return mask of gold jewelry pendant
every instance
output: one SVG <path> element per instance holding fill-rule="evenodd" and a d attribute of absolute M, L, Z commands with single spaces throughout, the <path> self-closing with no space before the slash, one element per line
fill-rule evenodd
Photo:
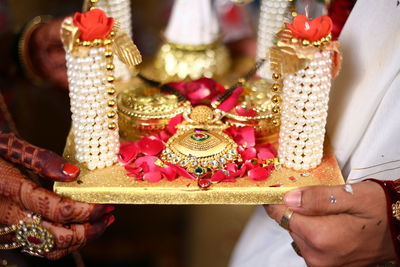
<path fill-rule="evenodd" d="M 200 105 L 193 108 L 190 114 L 184 113 L 185 121 L 178 125 L 177 133 L 170 138 L 166 144 L 166 148 L 162 153 L 161 159 L 165 162 L 179 165 L 185 168 L 188 172 L 193 173 L 197 176 L 200 177 L 213 170 L 225 168 L 227 163 L 231 163 L 237 161 L 242 161 L 237 151 L 237 145 L 232 138 L 223 132 L 228 126 L 220 121 L 221 115 L 215 113 L 207 106 Z"/>

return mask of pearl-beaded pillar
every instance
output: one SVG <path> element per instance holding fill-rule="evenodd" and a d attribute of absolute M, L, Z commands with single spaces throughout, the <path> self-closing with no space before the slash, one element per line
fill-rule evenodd
<path fill-rule="evenodd" d="M 117 21 L 120 28 L 123 32 L 127 33 L 130 38 L 132 38 L 132 32 L 131 11 L 130 0 L 99 0 L 93 3 L 94 7 L 99 8 L 105 11 L 108 16 L 113 17 Z M 114 63 L 116 70 L 116 79 L 127 80 L 132 76 L 129 70 L 125 64 L 120 61 L 117 57 L 114 57 Z"/>
<path fill-rule="evenodd" d="M 257 60 L 267 57 L 268 50 L 273 44 L 273 39 L 275 34 L 283 27 L 285 22 L 288 22 L 287 15 L 290 9 L 291 4 L 292 0 L 262 0 L 260 9 L 260 13 L 258 29 L 257 50 Z M 261 78 L 267 79 L 271 79 L 272 73 L 270 70 L 269 63 L 265 62 L 260 68 L 257 73 Z"/>
<path fill-rule="evenodd" d="M 119 150 L 119 145 L 118 122 L 113 73 L 113 55 L 110 44 L 106 45 L 93 45 L 83 42 L 88 47 L 78 46 L 78 52 L 66 52 L 67 69 L 70 92 L 72 119 L 72 126 L 75 139 L 76 159 L 80 162 L 85 162 L 90 170 L 98 168 L 102 168 L 110 166 L 117 161 L 117 154 Z"/>
<path fill-rule="evenodd" d="M 281 124 L 278 154 L 280 162 L 285 166 L 297 170 L 305 170 L 315 168 L 321 161 L 323 154 L 323 147 L 328 106 L 329 94 L 331 86 L 332 72 L 332 51 L 319 50 L 314 57 L 305 68 L 284 77 L 281 110 Z"/>

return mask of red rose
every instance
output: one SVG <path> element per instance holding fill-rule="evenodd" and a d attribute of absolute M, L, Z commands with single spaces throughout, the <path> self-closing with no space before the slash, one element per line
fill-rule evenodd
<path fill-rule="evenodd" d="M 327 16 L 322 16 L 318 17 L 313 20 L 309 21 L 307 16 L 302 15 L 297 15 L 294 19 L 292 24 L 286 24 L 286 28 L 287 28 L 291 31 L 293 36 L 301 40 L 307 40 L 311 42 L 317 41 L 326 36 L 331 32 L 332 28 L 332 20 Z"/>
<path fill-rule="evenodd" d="M 74 25 L 78 27 L 80 31 L 80 39 L 84 41 L 92 41 L 95 39 L 105 39 L 111 32 L 114 25 L 114 19 L 110 17 L 107 17 L 104 11 L 100 9 L 93 9 L 85 13 L 78 13 L 80 12 L 75 13 L 73 19 Z"/>

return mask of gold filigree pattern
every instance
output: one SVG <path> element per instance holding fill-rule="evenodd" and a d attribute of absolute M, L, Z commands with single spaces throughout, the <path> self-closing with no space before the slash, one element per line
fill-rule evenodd
<path fill-rule="evenodd" d="M 392 204 L 392 213 L 393 217 L 397 219 L 398 220 L 400 220 L 400 201 L 396 201 L 396 203 Z"/>

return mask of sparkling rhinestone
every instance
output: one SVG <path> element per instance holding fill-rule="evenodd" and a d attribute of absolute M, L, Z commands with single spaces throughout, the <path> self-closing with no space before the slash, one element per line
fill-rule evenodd
<path fill-rule="evenodd" d="M 197 161 L 193 160 L 191 163 L 192 166 L 194 167 L 198 165 Z"/>
<path fill-rule="evenodd" d="M 236 155 L 237 153 L 237 151 L 235 150 L 230 150 L 229 153 L 233 155 Z"/>
<path fill-rule="evenodd" d="M 198 186 L 202 189 L 207 189 L 211 186 L 211 182 L 208 180 L 202 179 L 198 181 Z"/>
<path fill-rule="evenodd" d="M 172 161 L 172 163 L 176 164 L 181 160 L 178 158 L 173 158 Z"/>
<path fill-rule="evenodd" d="M 171 152 L 170 149 L 166 148 L 163 153 L 170 153 Z"/>
<path fill-rule="evenodd" d="M 226 163 L 226 159 L 222 157 L 222 158 L 219 159 L 219 161 L 221 164 L 225 164 Z"/>
<path fill-rule="evenodd" d="M 204 161 L 200 164 L 204 167 L 207 167 L 208 166 L 208 162 L 206 161 Z"/>
<path fill-rule="evenodd" d="M 188 161 L 186 160 L 182 160 L 180 163 L 181 166 L 186 166 L 188 163 Z"/>
<path fill-rule="evenodd" d="M 231 160 L 233 158 L 231 154 L 228 154 L 224 156 L 229 160 Z"/>
<path fill-rule="evenodd" d="M 212 162 L 212 167 L 217 168 L 219 165 L 218 161 L 214 160 Z"/>

